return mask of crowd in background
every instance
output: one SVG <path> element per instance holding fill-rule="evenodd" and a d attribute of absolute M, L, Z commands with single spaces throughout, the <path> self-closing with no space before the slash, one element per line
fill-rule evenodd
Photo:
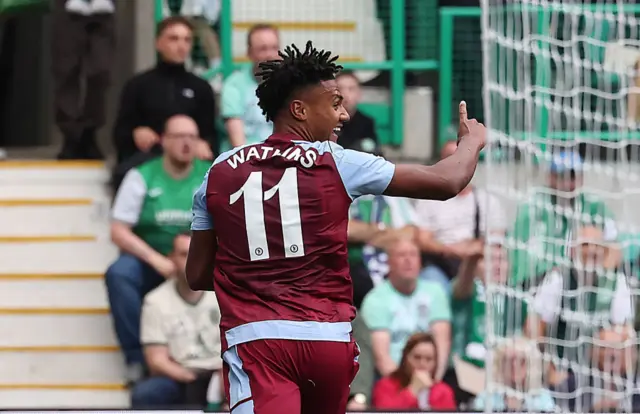
<path fill-rule="evenodd" d="M 348 234 L 350 263 L 357 314 L 352 331 L 361 347 L 360 370 L 351 388 L 348 410 L 385 409 L 453 410 L 459 408 L 536 411 L 628 409 L 635 402 L 628 384 L 635 382 L 635 349 L 623 346 L 634 335 L 631 276 L 621 271 L 615 219 L 601 200 L 581 192 L 583 161 L 579 154 L 562 150 L 550 162 L 547 187 L 518 209 L 516 223 L 509 223 L 498 199 L 471 185 L 449 201 L 417 201 L 385 196 L 362 196 L 352 204 Z M 220 317 L 214 292 L 192 292 L 183 282 L 193 195 L 215 155 L 229 148 L 261 141 L 269 136 L 272 128 L 257 105 L 255 66 L 258 62 L 276 58 L 281 45 L 277 29 L 267 24 L 254 26 L 247 35 L 249 65 L 225 79 L 217 100 L 211 85 L 187 68 L 218 66 L 220 56 L 215 27 L 219 8 L 176 10 L 184 15 L 165 18 L 157 28 L 158 65 L 129 79 L 122 91 L 113 137 L 118 159 L 113 176 L 115 195 L 110 236 L 122 253 L 106 272 L 106 282 L 115 330 L 126 360 L 133 408 L 192 405 L 225 408 L 218 324 Z M 94 135 L 104 122 L 104 90 L 108 82 L 108 61 L 111 54 L 113 3 L 109 0 L 58 0 L 59 29 L 59 40 L 82 35 L 105 48 L 93 61 L 64 50 L 60 42 L 56 71 L 56 121 L 65 138 L 60 159 L 102 159 Z M 337 79 L 351 121 L 343 126 L 338 143 L 347 148 L 383 155 L 376 136 L 375 121 L 357 110 L 361 92 L 357 75 L 345 71 Z M 511 338 L 492 345 L 495 391 L 485 392 L 484 373 L 488 338 Z M 72 79 L 78 60 L 89 66 L 82 106 Z M 195 35 L 201 38 L 208 62 L 189 62 Z M 452 141 L 441 148 L 441 158 L 447 158 L 457 147 Z M 491 323 L 487 323 L 487 298 L 492 299 Z M 505 246 L 507 234 L 517 245 Z M 489 294 L 488 283 L 501 287 Z M 223 128 L 215 128 L 217 114 Z"/>

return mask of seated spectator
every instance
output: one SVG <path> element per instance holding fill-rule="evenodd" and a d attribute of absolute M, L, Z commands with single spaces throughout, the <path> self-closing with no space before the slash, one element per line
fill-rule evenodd
<path fill-rule="evenodd" d="M 343 97 L 343 105 L 350 116 L 350 120 L 343 124 L 339 136 L 338 142 L 343 148 L 372 152 L 379 147 L 374 120 L 370 117 L 358 110 L 357 106 L 360 102 L 362 93 L 359 79 L 351 72 L 340 72 L 336 79 L 339 90 Z"/>
<path fill-rule="evenodd" d="M 161 153 L 160 134 L 168 118 L 175 114 L 186 114 L 195 120 L 200 134 L 192 145 L 195 156 L 200 159 L 211 160 L 218 145 L 213 119 L 215 115 L 215 104 L 213 90 L 206 81 L 186 70 L 184 64 L 190 53 L 193 37 L 191 24 L 183 17 L 176 16 L 166 18 L 158 24 L 156 43 L 156 48 L 160 57 L 156 67 L 136 75 L 127 82 L 122 91 L 118 113 L 113 132 L 114 143 L 116 148 L 118 165 L 114 172 L 114 182 L 116 189 L 125 173 L 131 168 Z"/>
<path fill-rule="evenodd" d="M 194 159 L 199 134 L 195 122 L 187 116 L 179 115 L 168 119 L 161 140 L 163 156 L 145 163 L 128 172 L 116 196 L 112 211 L 111 238 L 121 251 L 120 256 L 107 270 L 105 279 L 116 332 L 130 370 L 129 381 L 135 381 L 143 375 L 144 360 L 139 339 L 139 323 L 143 296 L 175 273 L 175 264 L 166 256 L 172 249 L 174 236 L 190 229 L 191 211 L 193 195 L 201 183 L 211 163 Z"/>
<path fill-rule="evenodd" d="M 574 230 L 575 225 L 598 225 L 602 227 L 604 241 L 615 241 L 618 235 L 618 230 L 612 213 L 603 201 L 595 195 L 585 194 L 582 187 L 584 163 L 578 152 L 562 151 L 553 156 L 546 186 L 537 190 L 529 199 L 518 207 L 512 238 L 516 241 L 510 261 L 512 274 L 510 278 L 514 283 L 521 283 L 532 277 L 536 277 L 550 270 L 561 260 L 565 258 L 568 247 L 566 241 L 571 239 L 570 235 Z M 612 255 L 611 259 L 619 260 Z"/>
<path fill-rule="evenodd" d="M 360 197 L 354 201 L 350 209 L 350 217 L 348 229 L 348 242 L 350 270 L 354 288 L 354 305 L 359 309 L 366 294 L 375 286 L 384 280 L 389 270 L 386 249 L 400 237 L 415 239 L 417 235 L 416 221 L 414 208 L 408 199 L 396 197 L 367 195 Z"/>
<path fill-rule="evenodd" d="M 452 282 L 452 297 L 451 301 L 453 334 L 452 341 L 452 355 L 459 355 L 463 359 L 483 369 L 487 350 L 485 346 L 486 314 L 486 297 L 487 277 L 485 261 L 481 252 L 465 258 L 462 262 L 457 275 Z M 490 246 L 489 268 L 491 272 L 489 282 L 493 284 L 502 284 L 506 283 L 508 269 L 507 256 L 505 249 L 497 243 Z M 458 380 L 454 367 L 450 365 L 443 380 L 454 389 L 457 404 L 466 404 L 472 399 L 473 395 L 461 389 Z M 495 307 L 493 311 L 497 320 L 494 327 L 500 327 L 505 316 Z"/>
<path fill-rule="evenodd" d="M 388 253 L 389 273 L 387 278 L 367 294 L 360 309 L 365 322 L 371 331 L 372 347 L 375 365 L 379 374 L 383 376 L 389 375 L 397 369 L 401 360 L 402 350 L 410 336 L 419 332 L 430 332 L 433 336 L 438 352 L 438 371 L 434 378 L 440 380 L 446 368 L 451 344 L 451 312 L 448 298 L 440 284 L 419 279 L 420 265 L 420 253 L 415 243 L 407 239 L 400 239 L 390 246 Z"/>
<path fill-rule="evenodd" d="M 141 341 L 144 347 L 144 354 L 151 376 L 137 383 L 132 391 L 132 408 L 167 408 L 171 406 L 190 406 L 204 408 L 208 402 L 207 396 L 210 382 L 214 385 L 217 396 L 216 402 L 220 402 L 222 393 L 222 366 L 219 323 L 220 313 L 215 293 L 191 290 L 186 282 L 185 269 L 191 235 L 186 233 L 176 236 L 169 258 L 174 265 L 175 271 L 168 280 L 148 294 L 144 300 L 141 322 Z"/>
<path fill-rule="evenodd" d="M 457 273 L 461 261 L 468 257 L 476 255 L 483 250 L 484 239 L 489 228 L 492 234 L 502 235 L 506 232 L 505 215 L 504 210 L 496 198 L 482 190 L 474 187 L 470 184 L 455 197 L 445 201 L 423 200 L 418 201 L 416 207 L 419 223 L 422 229 L 427 231 L 421 233 L 420 248 L 425 254 L 426 268 L 421 276 L 426 279 L 441 282 L 446 289 L 450 291 L 450 281 Z M 441 150 L 441 159 L 449 157 L 457 147 L 456 142 L 448 142 Z"/>
<path fill-rule="evenodd" d="M 541 356 L 534 341 L 519 338 L 514 340 L 509 338 L 508 343 L 502 344 L 494 352 L 495 367 L 493 371 L 492 381 L 500 385 L 500 390 L 492 393 L 484 392 L 477 396 L 473 405 L 474 411 L 483 411 L 489 406 L 492 411 L 501 412 L 509 411 L 526 412 L 554 412 L 556 408 L 551 392 L 543 386 L 543 366 Z"/>
<path fill-rule="evenodd" d="M 247 44 L 248 56 L 252 64 L 232 74 L 224 81 L 221 93 L 221 115 L 224 120 L 229 139 L 229 143 L 223 143 L 223 150 L 247 144 L 251 144 L 263 141 L 273 133 L 273 124 L 266 119 L 258 105 L 256 90 L 258 83 L 256 76 L 258 64 L 263 61 L 279 59 L 278 52 L 280 48 L 279 35 L 276 27 L 266 24 L 257 24 L 250 29 L 247 36 Z"/>
<path fill-rule="evenodd" d="M 373 391 L 373 406 L 377 409 L 405 410 L 416 409 L 425 411 L 432 410 L 453 410 L 457 407 L 452 389 L 446 383 L 437 381 L 436 376 L 438 360 L 436 345 L 432 336 L 427 333 L 416 333 L 409 338 L 403 350 L 400 364 L 397 369 L 377 383 Z"/>
<path fill-rule="evenodd" d="M 631 294 L 626 275 L 609 266 L 611 255 L 617 255 L 616 251 L 604 241 L 603 231 L 595 226 L 586 226 L 578 229 L 571 252 L 571 265 L 555 267 L 546 273 L 536 292 L 527 318 L 526 331 L 529 336 L 538 340 L 549 357 L 562 362 L 550 366 L 549 381 L 553 390 L 563 394 L 556 403 L 564 410 L 589 410 L 602 400 L 603 392 L 610 393 L 611 389 L 599 389 L 611 373 L 608 354 L 619 362 L 613 375 L 619 379 L 628 377 L 625 361 L 629 350 L 624 347 L 613 349 L 601 348 L 595 356 L 592 344 L 599 338 L 618 345 L 635 335 L 632 326 L 634 313 Z M 576 390 L 587 391 L 576 394 Z"/>

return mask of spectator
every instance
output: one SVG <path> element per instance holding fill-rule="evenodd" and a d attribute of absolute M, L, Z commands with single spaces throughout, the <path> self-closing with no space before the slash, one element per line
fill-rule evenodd
<path fill-rule="evenodd" d="M 273 126 L 271 122 L 267 121 L 258 105 L 258 100 L 256 96 L 258 63 L 263 61 L 279 59 L 279 33 L 275 27 L 267 24 L 257 24 L 250 29 L 247 36 L 247 43 L 248 57 L 253 64 L 230 75 L 224 82 L 221 94 L 221 115 L 225 122 L 225 127 L 229 137 L 229 142 L 226 149 L 243 145 L 257 143 L 267 138 L 272 134 Z"/>
<path fill-rule="evenodd" d="M 338 142 L 343 147 L 349 149 L 364 150 L 367 152 L 374 152 L 378 147 L 378 140 L 375 128 L 375 123 L 373 119 L 359 111 L 357 107 L 361 99 L 362 94 L 359 79 L 351 72 L 341 72 L 337 78 L 337 85 L 343 97 L 343 105 L 350 116 L 350 120 L 342 126 Z"/>
<path fill-rule="evenodd" d="M 481 368 L 485 366 L 486 349 L 485 344 L 486 314 L 486 301 L 487 271 L 491 272 L 489 281 L 493 284 L 506 284 L 508 268 L 505 251 L 500 244 L 491 244 L 488 268 L 485 264 L 482 253 L 467 257 L 462 262 L 457 276 L 452 281 L 452 327 L 453 331 L 452 344 L 452 355 L 457 354 L 467 361 Z M 460 388 L 455 370 L 450 366 L 443 380 L 454 389 L 456 400 L 459 404 L 467 404 L 473 396 Z M 494 327 L 500 328 L 502 320 L 508 315 L 502 315 L 499 308 L 494 308 L 494 313 L 496 320 Z M 494 298 L 494 303 L 498 303 Z"/>
<path fill-rule="evenodd" d="M 608 241 L 616 240 L 618 231 L 612 215 L 605 203 L 596 197 L 582 193 L 583 169 L 583 160 L 577 152 L 563 151 L 553 156 L 548 179 L 548 187 L 537 192 L 525 203 L 519 206 L 513 232 L 516 245 L 512 252 L 512 281 L 519 283 L 534 275 L 539 275 L 549 270 L 557 264 L 552 258 L 560 259 L 568 256 L 567 240 L 571 240 L 571 235 L 575 230 L 575 225 L 590 225 L 595 224 L 602 228 L 604 239 Z M 613 255 L 610 260 L 619 260 Z"/>
<path fill-rule="evenodd" d="M 168 119 L 161 140 L 163 156 L 145 163 L 128 172 L 116 196 L 112 213 L 111 236 L 114 243 L 119 247 L 121 254 L 106 272 L 106 283 L 115 329 L 129 367 L 130 381 L 136 381 L 143 373 L 144 361 L 139 339 L 139 323 L 143 296 L 176 272 L 174 264 L 166 255 L 172 250 L 174 236 L 190 229 L 192 198 L 210 164 L 193 158 L 199 135 L 195 122 L 187 116 L 179 115 Z"/>
<path fill-rule="evenodd" d="M 509 339 L 509 343 L 500 345 L 495 351 L 495 367 L 493 371 L 494 381 L 501 385 L 500 390 L 492 393 L 482 392 L 475 400 L 473 405 L 474 411 L 485 411 L 489 406 L 492 411 L 503 412 L 509 411 L 526 412 L 554 412 L 556 408 L 551 392 L 543 386 L 542 375 L 542 359 L 534 341 L 517 338 Z M 511 394 L 507 394 L 507 390 L 516 391 Z"/>
<path fill-rule="evenodd" d="M 402 352 L 401 362 L 397 369 L 388 376 L 380 380 L 376 385 L 373 392 L 373 404 L 376 409 L 388 409 L 401 410 L 418 409 L 423 411 L 434 410 L 453 410 L 457 407 L 452 389 L 446 383 L 437 381 L 436 376 L 438 360 L 436 343 L 429 333 L 416 333 L 409 338 Z"/>
<path fill-rule="evenodd" d="M 141 322 L 141 340 L 144 347 L 144 356 L 152 376 L 136 384 L 132 391 L 132 408 L 166 408 L 177 405 L 197 406 L 204 408 L 207 404 L 207 392 L 210 382 L 217 383 L 217 395 L 221 395 L 222 384 L 221 377 L 220 335 L 219 330 L 220 312 L 214 292 L 191 291 L 186 281 L 185 269 L 190 240 L 190 235 L 186 233 L 176 236 L 173 242 L 173 250 L 169 256 L 175 268 L 174 274 L 166 281 L 147 295 L 144 300 Z"/>
<path fill-rule="evenodd" d="M 195 157 L 210 160 L 217 149 L 217 138 L 214 126 L 215 106 L 213 90 L 207 82 L 192 73 L 187 72 L 184 65 L 192 46 L 192 27 L 188 20 L 181 16 L 167 17 L 158 24 L 156 42 L 156 46 L 160 59 L 154 68 L 136 75 L 127 82 L 122 91 L 119 110 L 113 134 L 119 164 L 116 168 L 114 179 L 116 187 L 127 170 L 159 154 L 162 148 L 159 144 L 161 132 L 168 118 L 176 114 L 185 114 L 194 119 L 198 127 L 200 134 L 192 145 Z"/>
<path fill-rule="evenodd" d="M 434 377 L 437 381 L 441 379 L 447 364 L 451 343 L 451 313 L 447 296 L 440 284 L 419 279 L 420 265 L 420 255 L 416 244 L 408 239 L 400 239 L 389 247 L 389 273 L 387 278 L 367 294 L 363 302 L 361 311 L 365 322 L 371 330 L 372 346 L 375 364 L 379 375 L 388 376 L 397 369 L 401 359 L 402 351 L 409 337 L 417 332 L 429 332 L 433 335 L 439 357 L 438 364 L 438 371 Z"/>
<path fill-rule="evenodd" d="M 354 302 L 356 307 L 360 308 L 362 301 L 367 293 L 384 279 L 388 272 L 387 254 L 386 250 L 398 237 L 415 238 L 417 234 L 415 211 L 409 200 L 404 198 L 381 196 L 362 196 L 355 200 L 351 206 L 348 233 L 350 270 L 354 287 Z"/>
<path fill-rule="evenodd" d="M 446 201 L 422 200 L 418 201 L 416 207 L 419 223 L 425 232 L 421 232 L 420 246 L 426 257 L 427 265 L 426 269 L 421 276 L 426 279 L 441 282 L 446 289 L 450 291 L 450 281 L 457 273 L 461 261 L 468 257 L 476 255 L 483 250 L 484 239 L 489 226 L 493 234 L 503 235 L 506 230 L 505 217 L 504 211 L 498 200 L 484 191 L 469 185 L 455 197 Z M 449 157 L 455 150 L 457 146 L 456 142 L 447 142 L 441 150 L 441 159 Z"/>
<path fill-rule="evenodd" d="M 208 60 L 208 68 L 217 68 L 220 64 L 221 52 L 217 33 L 213 26 L 217 24 L 220 15 L 221 7 L 221 0 L 181 0 L 177 11 L 179 15 L 188 18 L 194 29 L 195 34 L 198 38 L 201 46 Z M 167 16 L 171 14 L 171 7 L 167 2 L 175 3 L 175 1 L 169 0 L 163 2 L 164 10 L 164 15 Z"/>
<path fill-rule="evenodd" d="M 584 370 L 592 359 L 594 338 L 598 336 L 619 345 L 631 336 L 633 317 L 632 297 L 626 276 L 607 266 L 610 261 L 609 256 L 617 254 L 604 241 L 603 231 L 595 226 L 585 226 L 576 233 L 575 246 L 571 251 L 571 266 L 557 266 L 544 275 L 542 282 L 536 292 L 527 318 L 526 331 L 528 335 L 539 340 L 543 345 L 544 351 L 561 364 L 552 365 L 549 375 L 550 383 L 555 390 L 572 397 L 557 403 L 565 410 L 590 410 L 598 399 L 590 390 L 600 386 L 600 382 L 605 376 L 602 371 L 607 370 L 606 363 L 608 359 L 599 358 L 594 361 L 594 369 Z M 609 350 L 618 361 L 624 361 L 625 349 Z M 622 370 L 627 365 L 622 362 L 614 374 L 621 379 L 628 374 Z M 576 390 L 588 390 L 580 395 L 576 396 Z"/>
<path fill-rule="evenodd" d="M 106 108 L 106 98 L 115 51 L 115 27 L 114 16 L 115 8 L 113 0 L 55 0 L 53 4 L 52 25 L 52 70 L 54 86 L 54 103 L 55 121 L 63 136 L 63 146 L 57 158 L 62 159 L 102 159 L 103 155 L 96 141 L 96 131 L 105 124 Z"/>

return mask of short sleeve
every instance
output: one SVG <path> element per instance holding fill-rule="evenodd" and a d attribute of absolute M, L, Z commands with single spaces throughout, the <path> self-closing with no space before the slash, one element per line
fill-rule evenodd
<path fill-rule="evenodd" d="M 168 343 L 168 339 L 163 328 L 163 316 L 161 311 L 157 305 L 152 302 L 145 300 L 142 310 L 140 329 L 140 342 L 144 345 L 163 345 Z"/>
<path fill-rule="evenodd" d="M 361 314 L 366 325 L 371 331 L 382 330 L 386 330 L 390 329 L 392 317 L 388 302 L 377 293 L 375 289 L 368 294 L 364 298 L 361 308 Z"/>
<path fill-rule="evenodd" d="M 451 308 L 448 297 L 445 291 L 439 283 L 424 282 L 425 286 L 424 291 L 431 297 L 430 314 L 430 324 L 435 322 L 442 321 L 450 322 L 452 318 L 451 312 Z"/>
<path fill-rule="evenodd" d="M 366 153 L 352 150 L 345 149 L 334 143 L 331 148 L 338 170 L 348 194 L 354 199 L 360 196 L 369 194 L 374 195 L 381 195 L 387 188 L 393 177 L 395 170 L 395 165 L 381 157 Z"/>
<path fill-rule="evenodd" d="M 145 181 L 141 173 L 136 169 L 131 169 L 125 176 L 117 192 L 112 210 L 112 219 L 134 226 L 138 223 L 141 212 L 143 206 L 147 188 Z"/>
<path fill-rule="evenodd" d="M 213 229 L 213 221 L 207 209 L 206 198 L 206 192 L 209 174 L 207 173 L 201 185 L 195 193 L 193 199 L 192 216 L 191 231 L 204 231 Z"/>
<path fill-rule="evenodd" d="M 631 321 L 634 316 L 634 311 L 632 303 L 632 295 L 625 275 L 621 273 L 617 277 L 616 287 L 611 306 L 611 323 L 615 325 L 622 325 Z"/>
<path fill-rule="evenodd" d="M 234 118 L 242 118 L 245 113 L 243 91 L 239 84 L 237 76 L 231 75 L 223 85 L 221 93 L 221 107 L 220 112 L 223 119 Z"/>
<path fill-rule="evenodd" d="M 545 323 L 550 323 L 554 321 L 558 315 L 560 309 L 563 287 L 562 275 L 554 270 L 547 274 L 536 292 L 533 302 L 533 309 Z"/>
<path fill-rule="evenodd" d="M 529 411 L 550 412 L 555 412 L 556 406 L 552 395 L 548 390 L 544 389 L 541 393 L 533 398 L 532 405 L 531 407 L 526 407 Z"/>

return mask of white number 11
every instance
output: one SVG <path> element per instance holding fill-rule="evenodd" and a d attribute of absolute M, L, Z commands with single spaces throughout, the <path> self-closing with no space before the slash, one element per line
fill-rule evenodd
<path fill-rule="evenodd" d="M 242 187 L 230 196 L 230 205 L 234 204 L 242 195 L 244 199 L 245 222 L 249 251 L 251 261 L 264 260 L 270 258 L 265 223 L 263 201 L 270 200 L 277 192 L 280 206 L 280 217 L 283 235 L 284 253 L 287 258 L 304 256 L 304 248 L 302 236 L 301 218 L 298 194 L 297 167 L 291 167 L 286 169 L 281 179 L 275 186 L 263 193 L 262 188 L 262 171 L 252 172 Z"/>

